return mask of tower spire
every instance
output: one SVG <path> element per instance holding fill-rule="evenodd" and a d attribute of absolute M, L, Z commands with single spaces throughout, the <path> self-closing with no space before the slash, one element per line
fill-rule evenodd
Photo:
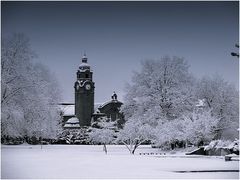
<path fill-rule="evenodd" d="M 84 54 L 82 58 L 82 63 L 87 63 L 87 59 L 86 52 L 84 50 Z"/>

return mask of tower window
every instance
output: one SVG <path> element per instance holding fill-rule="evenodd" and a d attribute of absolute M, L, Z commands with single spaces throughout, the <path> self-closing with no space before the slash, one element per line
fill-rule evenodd
<path fill-rule="evenodd" d="M 89 78 L 89 74 L 85 74 L 85 78 Z"/>

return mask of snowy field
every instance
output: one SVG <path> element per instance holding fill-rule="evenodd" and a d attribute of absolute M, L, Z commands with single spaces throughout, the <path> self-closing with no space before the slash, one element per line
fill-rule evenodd
<path fill-rule="evenodd" d="M 142 152 L 149 152 L 160 153 L 158 149 L 153 149 L 149 146 L 140 146 L 134 155 L 130 155 L 126 148 L 123 146 L 108 146 L 108 155 L 104 154 L 102 146 L 67 145 L 44 145 L 42 150 L 39 145 L 32 146 L 28 145 L 8 146 L 2 144 L 1 168 L 1 175 L 2 179 L 13 179 L 18 178 L 22 179 L 53 178 L 57 179 L 62 178 L 68 179 L 75 178 L 82 179 L 93 178 L 97 179 L 104 178 L 116 179 L 117 178 L 133 178 L 138 179 L 142 178 L 146 179 L 153 178 L 171 178 L 186 179 L 191 178 L 210 179 L 214 178 L 219 179 L 225 178 L 238 179 L 239 175 L 239 172 L 188 172 L 191 171 L 214 171 L 239 170 L 239 161 L 233 161 L 225 162 L 223 158 L 219 157 L 195 156 L 186 156 L 182 153 L 161 155 L 138 155 Z M 187 172 L 175 172 L 177 171 L 189 171 Z"/>

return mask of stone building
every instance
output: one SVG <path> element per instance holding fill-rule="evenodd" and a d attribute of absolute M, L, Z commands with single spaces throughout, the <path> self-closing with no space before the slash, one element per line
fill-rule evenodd
<path fill-rule="evenodd" d="M 112 121 L 117 121 L 117 125 L 120 129 L 124 123 L 124 118 L 122 113 L 120 113 L 120 107 L 121 107 L 123 103 L 117 100 L 117 97 L 115 91 L 111 100 L 106 102 L 103 104 L 98 106 L 98 107 L 94 113 L 93 116 L 93 122 L 95 122 L 99 119 L 97 118 L 105 117 L 109 118 Z M 114 94 L 115 96 L 115 98 L 113 98 Z"/>
<path fill-rule="evenodd" d="M 77 76 L 76 81 L 74 84 L 75 98 L 75 103 L 62 103 L 61 105 L 62 124 L 64 128 L 80 128 L 85 126 L 89 126 L 102 117 L 106 117 L 113 121 L 117 121 L 118 127 L 122 127 L 124 120 L 122 113 L 120 113 L 120 108 L 123 103 L 118 101 L 116 92 L 114 92 L 111 98 L 111 100 L 106 102 L 102 104 L 94 104 L 94 95 L 95 85 L 93 81 L 93 73 L 89 64 L 88 63 L 88 59 L 84 53 L 82 61 L 77 71 L 76 76 Z"/>

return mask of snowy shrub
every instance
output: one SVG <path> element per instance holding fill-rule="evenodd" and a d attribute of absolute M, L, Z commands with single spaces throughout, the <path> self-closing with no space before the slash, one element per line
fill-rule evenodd
<path fill-rule="evenodd" d="M 185 139 L 193 144 L 197 145 L 202 142 L 203 143 L 208 143 L 212 140 L 213 140 L 216 135 L 217 125 L 218 125 L 219 119 L 213 116 L 212 116 L 210 111 L 205 111 L 198 113 L 196 112 L 192 113 L 187 116 L 184 117 L 185 131 Z"/>
<path fill-rule="evenodd" d="M 106 117 L 103 117 L 98 119 L 97 126 L 99 128 L 92 128 L 91 133 L 90 131 L 89 136 L 90 140 L 94 143 L 109 144 L 113 142 L 114 138 L 116 135 L 115 131 L 117 130 L 117 126 L 116 122 L 114 122 L 110 121 L 110 119 Z"/>
<path fill-rule="evenodd" d="M 166 121 L 163 123 L 159 123 L 154 132 L 155 136 L 154 143 L 157 146 L 171 145 L 173 143 L 179 142 L 183 142 L 187 143 L 188 142 L 195 145 L 199 145 L 200 143 L 204 143 L 204 144 L 208 143 L 212 140 L 213 140 L 216 135 L 217 125 L 219 121 L 220 120 L 212 116 L 210 111 L 202 111 L 204 112 L 199 112 L 189 113 L 189 114 L 182 117 L 183 118 L 178 118 L 174 120 Z"/>
<path fill-rule="evenodd" d="M 160 146 L 168 145 L 168 146 L 172 143 L 178 142 L 179 141 L 183 141 L 184 139 L 184 131 L 183 127 L 182 122 L 177 119 L 177 120 L 168 121 L 162 124 L 160 122 L 158 125 L 155 129 L 154 132 L 155 137 L 154 141 L 153 141 L 156 146 Z"/>
<path fill-rule="evenodd" d="M 229 148 L 230 146 L 233 142 L 228 140 L 214 140 L 210 142 L 209 145 L 205 146 L 204 150 L 208 150 L 216 148 L 214 149 L 225 148 L 231 149 Z"/>
<path fill-rule="evenodd" d="M 228 148 L 233 150 L 234 151 L 239 153 L 239 141 L 237 138 L 233 143 L 228 146 Z"/>
<path fill-rule="evenodd" d="M 214 152 L 218 152 L 216 151 L 220 149 L 225 149 L 229 152 L 227 153 L 232 153 L 239 154 L 239 140 L 232 141 L 228 140 L 214 140 L 210 142 L 209 145 L 205 146 L 204 150 L 210 152 L 210 151 Z"/>
<path fill-rule="evenodd" d="M 89 134 L 91 131 L 91 127 L 84 127 L 84 126 L 79 129 L 67 129 L 60 131 L 56 139 L 53 143 L 56 144 L 90 144 L 89 139 Z"/>
<path fill-rule="evenodd" d="M 90 140 L 94 143 L 108 144 L 112 143 L 114 139 L 115 133 L 113 130 L 107 129 L 106 128 L 100 129 L 94 128 L 89 135 Z"/>
<path fill-rule="evenodd" d="M 105 117 L 103 118 L 101 118 L 97 124 L 97 126 L 100 128 L 92 128 L 92 130 L 89 134 L 89 138 L 91 142 L 99 144 L 99 143 L 104 145 L 104 150 L 107 155 L 107 149 L 106 145 L 111 143 L 115 140 L 117 127 L 115 126 L 117 126 L 116 122 L 113 122 L 109 119 Z"/>

